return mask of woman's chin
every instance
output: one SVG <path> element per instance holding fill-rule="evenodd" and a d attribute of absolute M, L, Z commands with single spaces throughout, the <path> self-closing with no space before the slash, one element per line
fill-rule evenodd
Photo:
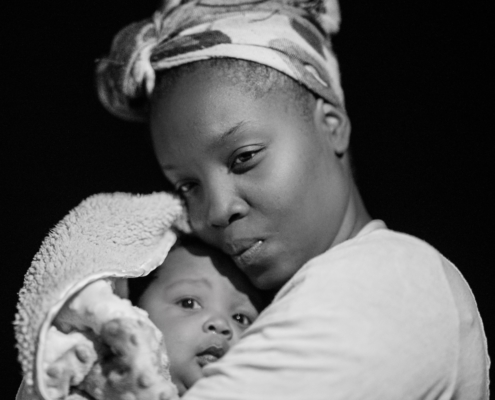
<path fill-rule="evenodd" d="M 256 288 L 262 290 L 279 290 L 288 279 L 284 280 L 281 280 L 280 277 L 275 274 L 269 269 L 265 269 L 264 271 L 258 274 L 252 275 L 254 274 L 248 274 L 249 279 Z"/>

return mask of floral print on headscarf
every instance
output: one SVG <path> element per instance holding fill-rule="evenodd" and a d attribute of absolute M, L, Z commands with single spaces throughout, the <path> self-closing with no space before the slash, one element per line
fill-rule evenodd
<path fill-rule="evenodd" d="M 99 62 L 97 70 L 98 94 L 104 106 L 113 114 L 127 120 L 146 121 L 148 117 L 148 99 L 154 90 L 156 72 L 196 61 L 219 57 L 240 59 L 260 63 L 275 69 L 293 78 L 318 96 L 337 106 L 344 107 L 344 99 L 337 60 L 331 49 L 330 35 L 338 31 L 340 16 L 337 0 L 264 0 L 174 0 L 167 2 L 149 19 L 129 25 L 119 32 L 113 42 L 110 55 Z"/>

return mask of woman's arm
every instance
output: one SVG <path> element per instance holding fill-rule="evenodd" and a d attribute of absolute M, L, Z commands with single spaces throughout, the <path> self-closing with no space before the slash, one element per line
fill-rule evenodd
<path fill-rule="evenodd" d="M 442 394 L 450 398 L 461 378 L 457 374 L 460 343 L 458 314 L 452 294 L 443 271 L 442 258 L 437 252 L 416 239 L 405 239 L 392 232 L 378 234 L 377 240 L 364 240 L 356 244 L 343 245 L 311 261 L 289 283 L 247 332 L 245 338 L 222 359 L 205 370 L 207 377 L 201 380 L 184 396 L 183 400 L 299 399 L 324 400 L 378 399 L 383 400 L 440 398 Z M 482 392 L 486 390 L 481 376 L 471 382 Z M 485 356 L 482 351 L 476 354 L 478 364 L 483 364 Z M 463 290 L 469 290 L 465 284 Z"/>

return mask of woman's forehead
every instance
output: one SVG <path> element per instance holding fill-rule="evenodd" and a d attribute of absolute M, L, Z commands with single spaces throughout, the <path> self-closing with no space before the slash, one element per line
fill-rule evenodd
<path fill-rule="evenodd" d="M 244 103 L 255 103 L 253 96 L 234 80 L 230 77 L 212 68 L 203 67 L 179 76 L 171 82 L 160 87 L 152 97 L 151 106 L 152 112 L 151 116 L 152 120 L 164 112 L 171 110 L 185 114 L 221 111 L 220 104 L 227 112 L 240 107 L 239 106 Z"/>
<path fill-rule="evenodd" d="M 151 104 L 151 127 L 153 134 L 186 129 L 192 133 L 208 128 L 221 135 L 243 121 L 262 119 L 277 111 L 282 111 L 295 106 L 292 93 L 284 85 L 275 84 L 262 96 L 258 96 L 255 92 L 244 89 L 244 85 L 216 69 L 203 67 L 186 74 L 181 75 L 170 84 L 161 87 L 153 97 Z"/>
<path fill-rule="evenodd" d="M 181 147 L 195 144 L 208 138 L 215 142 L 213 146 L 246 127 L 269 121 L 276 113 L 276 109 L 283 111 L 286 106 L 283 91 L 274 91 L 261 98 L 257 98 L 236 87 L 229 80 L 222 77 L 218 73 L 206 70 L 205 80 L 198 72 L 180 79 L 165 92 L 158 96 L 154 97 L 151 118 L 151 130 L 158 152 L 175 152 L 179 139 Z M 194 143 L 187 143 L 190 139 Z"/>

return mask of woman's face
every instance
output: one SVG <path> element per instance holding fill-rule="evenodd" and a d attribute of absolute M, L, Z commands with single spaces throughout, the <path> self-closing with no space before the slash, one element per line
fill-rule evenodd
<path fill-rule="evenodd" d="M 276 289 L 285 283 L 307 261 L 331 247 L 339 233 L 345 215 L 349 197 L 349 179 L 341 160 L 336 156 L 328 132 L 316 118 L 305 118 L 283 90 L 270 90 L 263 98 L 257 98 L 233 85 L 230 80 L 219 72 L 209 69 L 201 69 L 180 78 L 161 95 L 155 98 L 152 105 L 151 128 L 156 155 L 165 175 L 185 200 L 193 230 L 202 240 L 222 250 L 231 256 L 238 267 L 246 273 L 255 286 L 262 289 Z"/>

